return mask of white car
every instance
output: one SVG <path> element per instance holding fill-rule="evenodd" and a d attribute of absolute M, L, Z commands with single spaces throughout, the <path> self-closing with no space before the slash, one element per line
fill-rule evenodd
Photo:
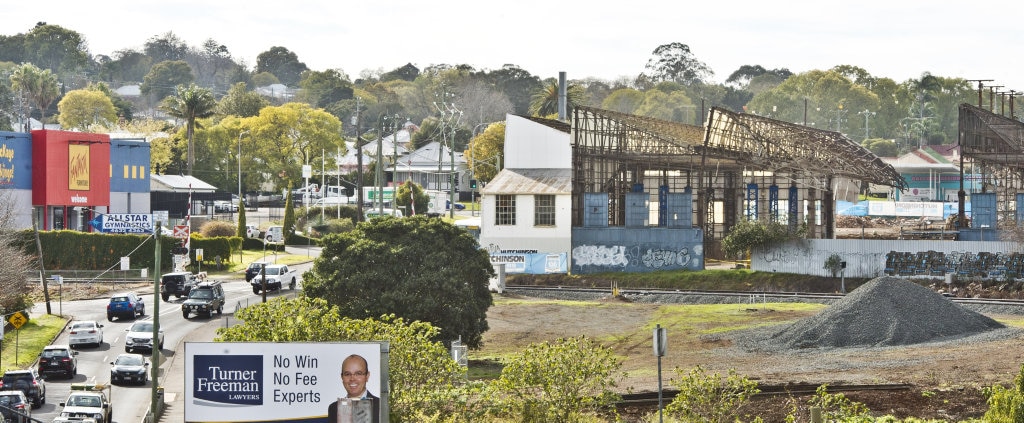
<path fill-rule="evenodd" d="M 282 263 L 264 266 L 265 274 L 266 292 L 281 290 L 286 287 L 291 290 L 295 290 L 297 278 L 297 272 L 294 268 L 290 268 Z M 263 291 L 264 277 L 263 273 L 257 273 L 255 277 L 251 279 L 250 283 L 254 294 L 259 294 Z"/>
<path fill-rule="evenodd" d="M 72 321 L 69 326 L 69 331 L 68 344 L 73 348 L 80 345 L 87 344 L 99 346 L 103 343 L 103 325 L 95 321 Z"/>
<path fill-rule="evenodd" d="M 125 352 L 131 353 L 136 350 L 141 350 L 152 351 L 153 345 L 153 327 L 154 323 L 150 320 L 134 322 L 126 331 L 128 332 L 126 337 L 125 346 Z M 157 347 L 163 350 L 164 342 L 164 332 L 161 328 L 158 333 L 158 338 Z"/>
<path fill-rule="evenodd" d="M 247 224 L 246 227 L 246 236 L 249 238 L 259 238 L 261 232 L 257 225 Z"/>
<path fill-rule="evenodd" d="M 112 414 L 111 405 L 106 396 L 102 391 L 72 391 L 66 400 L 60 404 L 63 408 L 60 413 L 60 417 L 71 418 L 92 418 L 98 423 L 110 423 Z"/>

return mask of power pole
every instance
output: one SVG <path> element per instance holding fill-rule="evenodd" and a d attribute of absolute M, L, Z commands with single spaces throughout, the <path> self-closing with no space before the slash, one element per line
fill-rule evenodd
<path fill-rule="evenodd" d="M 360 118 L 361 98 L 357 97 L 357 104 L 355 114 L 353 118 L 355 126 L 355 145 L 357 160 L 357 179 L 356 183 L 357 197 L 357 204 L 356 223 L 363 220 L 363 178 L 362 144 L 360 122 Z"/>

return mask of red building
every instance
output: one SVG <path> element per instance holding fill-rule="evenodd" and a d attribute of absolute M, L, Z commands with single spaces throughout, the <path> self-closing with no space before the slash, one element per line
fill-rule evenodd
<path fill-rule="evenodd" d="M 107 134 L 100 134 L 47 130 L 34 130 L 32 134 L 32 200 L 36 217 L 41 229 L 50 230 L 70 229 L 77 230 L 89 230 L 88 222 L 97 213 L 105 213 L 110 207 L 111 140 Z"/>

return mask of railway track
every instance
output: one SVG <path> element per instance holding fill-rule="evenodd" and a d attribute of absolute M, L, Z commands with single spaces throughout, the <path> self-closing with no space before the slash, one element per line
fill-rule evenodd
<path fill-rule="evenodd" d="M 781 396 L 798 396 L 815 394 L 820 384 L 784 384 L 780 385 L 758 385 L 759 392 L 751 397 L 755 398 Z M 837 385 L 828 385 L 827 389 L 828 393 L 844 393 L 864 391 L 904 391 L 912 389 L 914 386 L 910 384 L 852 384 L 846 385 L 841 384 Z M 658 392 L 644 392 L 642 393 L 624 394 L 618 406 L 648 407 L 658 405 Z M 673 400 L 678 391 L 672 390 L 665 390 L 662 394 L 662 401 L 665 405 Z"/>

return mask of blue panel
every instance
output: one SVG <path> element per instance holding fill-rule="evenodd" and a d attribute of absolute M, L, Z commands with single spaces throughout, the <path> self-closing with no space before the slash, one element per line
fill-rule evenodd
<path fill-rule="evenodd" d="M 798 196 L 798 188 L 793 184 L 789 189 L 787 201 L 788 209 L 788 224 L 790 232 L 792 232 L 796 230 L 798 223 L 798 205 L 799 201 Z"/>
<path fill-rule="evenodd" d="M 650 210 L 649 209 L 649 195 L 645 192 L 631 192 L 625 194 L 626 204 L 625 227 L 646 227 L 649 223 Z"/>
<path fill-rule="evenodd" d="M 997 198 L 995 193 L 971 193 L 970 200 L 972 211 L 972 217 L 971 228 L 996 228 L 997 217 L 996 202 Z"/>
<path fill-rule="evenodd" d="M 32 142 L 30 133 L 8 132 L 0 132 L 0 189 L 9 189 L 32 190 Z"/>
<path fill-rule="evenodd" d="M 632 185 L 632 191 L 630 191 L 636 193 L 639 192 L 643 192 L 644 190 L 644 184 L 642 183 L 636 183 Z"/>
<path fill-rule="evenodd" d="M 1015 198 L 1016 198 L 1015 205 L 1016 203 L 1016 221 L 1019 225 L 1024 219 L 1024 193 L 1018 193 Z"/>
<path fill-rule="evenodd" d="M 644 272 L 681 269 L 700 270 L 704 269 L 703 234 L 701 228 L 672 229 L 664 228 L 572 228 L 571 273 L 581 274 L 601 272 Z"/>
<path fill-rule="evenodd" d="M 148 193 L 150 189 L 150 146 L 148 142 L 120 139 L 111 139 L 111 173 L 110 186 L 111 192 L 125 192 Z"/>
<path fill-rule="evenodd" d="M 773 183 L 769 188 L 768 204 L 769 216 L 773 222 L 777 222 L 779 218 L 779 210 L 778 206 L 779 200 L 779 187 Z"/>
<path fill-rule="evenodd" d="M 669 193 L 666 200 L 669 212 L 667 218 L 667 227 L 672 228 L 692 228 L 693 224 L 693 211 L 692 194 L 688 193 Z"/>
<path fill-rule="evenodd" d="M 584 205 L 585 209 L 583 215 L 584 221 L 583 223 L 584 227 L 608 227 L 608 193 L 588 192 L 584 194 Z"/>
<path fill-rule="evenodd" d="M 746 191 L 746 218 L 750 221 L 758 220 L 758 185 L 754 183 L 748 183 Z"/>
<path fill-rule="evenodd" d="M 668 218 L 668 209 L 667 198 L 669 190 L 668 185 L 659 185 L 658 196 L 659 209 L 658 220 L 658 226 L 664 227 L 667 226 Z"/>
<path fill-rule="evenodd" d="M 502 253 L 490 254 L 492 264 L 505 264 L 505 273 L 511 273 L 539 274 L 558 273 L 568 273 L 567 253 L 539 253 Z"/>

